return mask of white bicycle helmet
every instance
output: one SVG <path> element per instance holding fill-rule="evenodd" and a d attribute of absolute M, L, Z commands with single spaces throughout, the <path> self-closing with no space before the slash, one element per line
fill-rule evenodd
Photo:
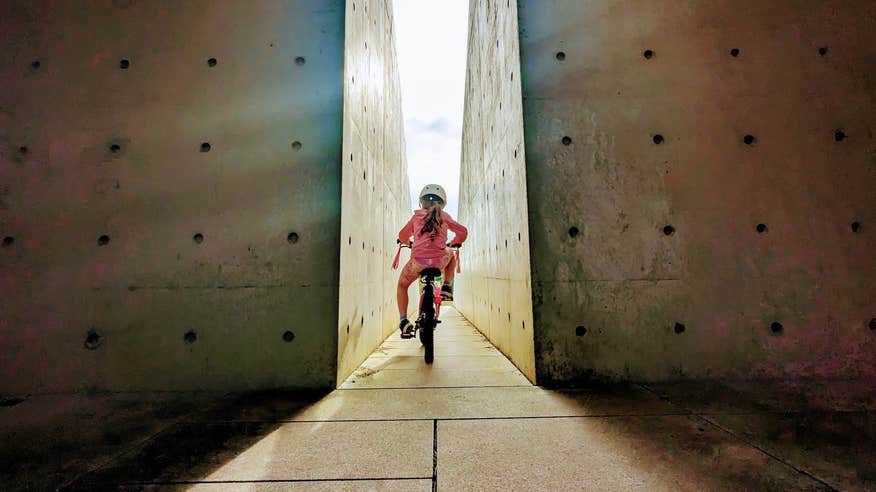
<path fill-rule="evenodd" d="M 436 201 L 435 198 L 440 199 L 443 204 L 446 204 L 446 193 L 443 187 L 437 184 L 427 184 L 421 191 L 419 195 L 420 201 L 428 200 L 429 201 Z"/>

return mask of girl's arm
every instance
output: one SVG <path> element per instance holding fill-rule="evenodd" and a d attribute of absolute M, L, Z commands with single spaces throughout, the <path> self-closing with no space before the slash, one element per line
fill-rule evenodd
<path fill-rule="evenodd" d="M 411 241 L 411 237 L 414 235 L 413 226 L 413 216 L 401 229 L 398 234 L 398 241 L 402 244 L 408 245 Z"/>
<path fill-rule="evenodd" d="M 462 244 L 467 237 L 467 228 L 459 223 L 452 219 L 449 214 L 445 214 L 444 220 L 446 221 L 449 229 L 455 233 L 455 236 L 451 243 L 458 244 Z"/>

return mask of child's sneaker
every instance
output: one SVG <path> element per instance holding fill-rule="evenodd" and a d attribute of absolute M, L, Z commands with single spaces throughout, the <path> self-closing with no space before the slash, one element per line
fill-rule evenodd
<path fill-rule="evenodd" d="M 444 284 L 441 288 L 441 295 L 442 301 L 453 301 L 453 296 L 452 287 L 448 284 Z"/>
<path fill-rule="evenodd" d="M 405 339 L 409 339 L 415 337 L 415 330 L 414 325 L 407 319 L 403 319 L 405 320 L 401 320 L 399 327 L 401 331 L 401 338 Z"/>

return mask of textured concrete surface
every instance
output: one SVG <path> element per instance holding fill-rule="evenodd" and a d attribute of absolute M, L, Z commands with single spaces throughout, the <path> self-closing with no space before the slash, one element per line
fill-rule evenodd
<path fill-rule="evenodd" d="M 811 381 L 806 387 L 757 383 L 687 382 L 646 386 L 626 384 L 556 392 L 533 386 L 435 388 L 427 379 L 418 387 L 371 389 L 338 389 L 327 395 L 323 392 L 266 392 L 226 395 L 195 393 L 38 396 L 0 408 L 0 490 L 248 490 L 606 490 L 627 489 L 670 490 L 872 490 L 876 483 L 876 430 L 872 414 L 876 409 L 876 391 L 856 381 L 857 394 L 818 391 L 821 382 Z M 814 407 L 805 405 L 813 391 L 826 395 Z M 478 344 L 466 336 L 459 336 L 456 344 Z M 485 364 L 481 373 L 500 371 Z"/>
<path fill-rule="evenodd" d="M 432 480 L 404 479 L 393 480 L 322 481 L 306 482 L 255 483 L 235 483 L 195 484 L 185 490 L 193 492 L 278 492 L 282 491 L 303 492 L 408 492 L 428 492 L 432 490 Z M 174 490 L 174 486 L 155 486 L 148 489 L 157 491 Z M 142 490 L 143 486 L 123 486 L 120 490 Z"/>
<path fill-rule="evenodd" d="M 468 59 L 461 157 L 459 219 L 472 231 L 462 251 L 462 273 L 456 281 L 455 304 L 531 381 L 536 382 L 534 353 L 526 178 L 517 18 L 517 2 L 471 1 L 468 40 Z"/>
<path fill-rule="evenodd" d="M 338 383 L 346 379 L 398 324 L 395 296 L 398 273 L 390 268 L 395 253 L 397 232 L 411 216 L 410 195 L 407 172 L 401 99 L 393 25 L 392 2 L 385 0 L 352 0 L 346 2 L 344 66 L 344 90 L 343 167 L 338 335 Z M 418 298 L 412 295 L 412 304 Z"/>
<path fill-rule="evenodd" d="M 285 479 L 290 480 L 313 479 L 342 479 L 375 477 L 392 478 L 423 477 L 431 474 L 432 423 L 427 421 L 403 422 L 305 422 L 285 423 L 251 447 L 206 477 L 204 481 L 227 481 L 234 480 L 251 481 Z"/>
<path fill-rule="evenodd" d="M 538 384 L 571 384 L 591 377 L 651 381 L 714 378 L 744 379 L 791 378 L 876 378 L 876 333 L 870 325 L 876 313 L 876 239 L 876 208 L 873 123 L 876 112 L 876 4 L 869 1 L 617 1 L 527 0 L 518 2 L 537 375 Z"/>
<path fill-rule="evenodd" d="M 340 235 L 344 12 L 343 1 L 303 0 L 237 2 L 104 0 L 82 3 L 25 0 L 0 3 L 0 39 L 5 55 L 0 62 L 0 273 L 1 395 L 87 390 L 237 390 L 284 387 L 331 387 L 335 386 Z"/>
<path fill-rule="evenodd" d="M 821 484 L 752 447 L 742 445 L 722 431 L 690 416 L 655 417 L 526 419 L 478 421 L 443 421 L 438 423 L 438 490 L 709 490 L 816 490 Z"/>

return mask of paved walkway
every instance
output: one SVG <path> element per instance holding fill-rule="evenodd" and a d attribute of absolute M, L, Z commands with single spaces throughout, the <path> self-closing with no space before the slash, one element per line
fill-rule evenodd
<path fill-rule="evenodd" d="M 14 441 L 7 432 L 0 458 L 19 467 L 0 479 L 3 490 L 16 490 L 23 483 L 66 483 L 75 490 L 129 490 L 272 491 L 649 490 L 872 490 L 876 484 L 876 419 L 871 412 L 876 405 L 873 391 L 855 396 L 861 382 L 807 386 L 807 394 L 780 387 L 693 383 L 648 386 L 629 385 L 598 391 L 551 391 L 533 386 L 455 311 L 446 309 L 436 339 L 436 357 L 432 367 L 424 365 L 419 341 L 391 337 L 347 382 L 328 395 L 276 394 L 240 395 L 203 407 L 187 397 L 185 409 L 116 395 L 109 404 L 78 400 L 76 412 L 55 421 L 50 438 L 17 426 Z M 10 409 L 31 405 L 66 405 L 70 402 L 43 397 Z"/>
<path fill-rule="evenodd" d="M 509 386 L 532 386 L 529 382 L 506 357 L 502 354 L 453 307 L 443 306 L 440 316 L 441 322 L 435 332 L 435 358 L 432 364 L 425 364 L 423 356 L 424 349 L 418 339 L 401 339 L 399 330 L 395 332 L 338 389 L 387 388 L 486 387 Z"/>

